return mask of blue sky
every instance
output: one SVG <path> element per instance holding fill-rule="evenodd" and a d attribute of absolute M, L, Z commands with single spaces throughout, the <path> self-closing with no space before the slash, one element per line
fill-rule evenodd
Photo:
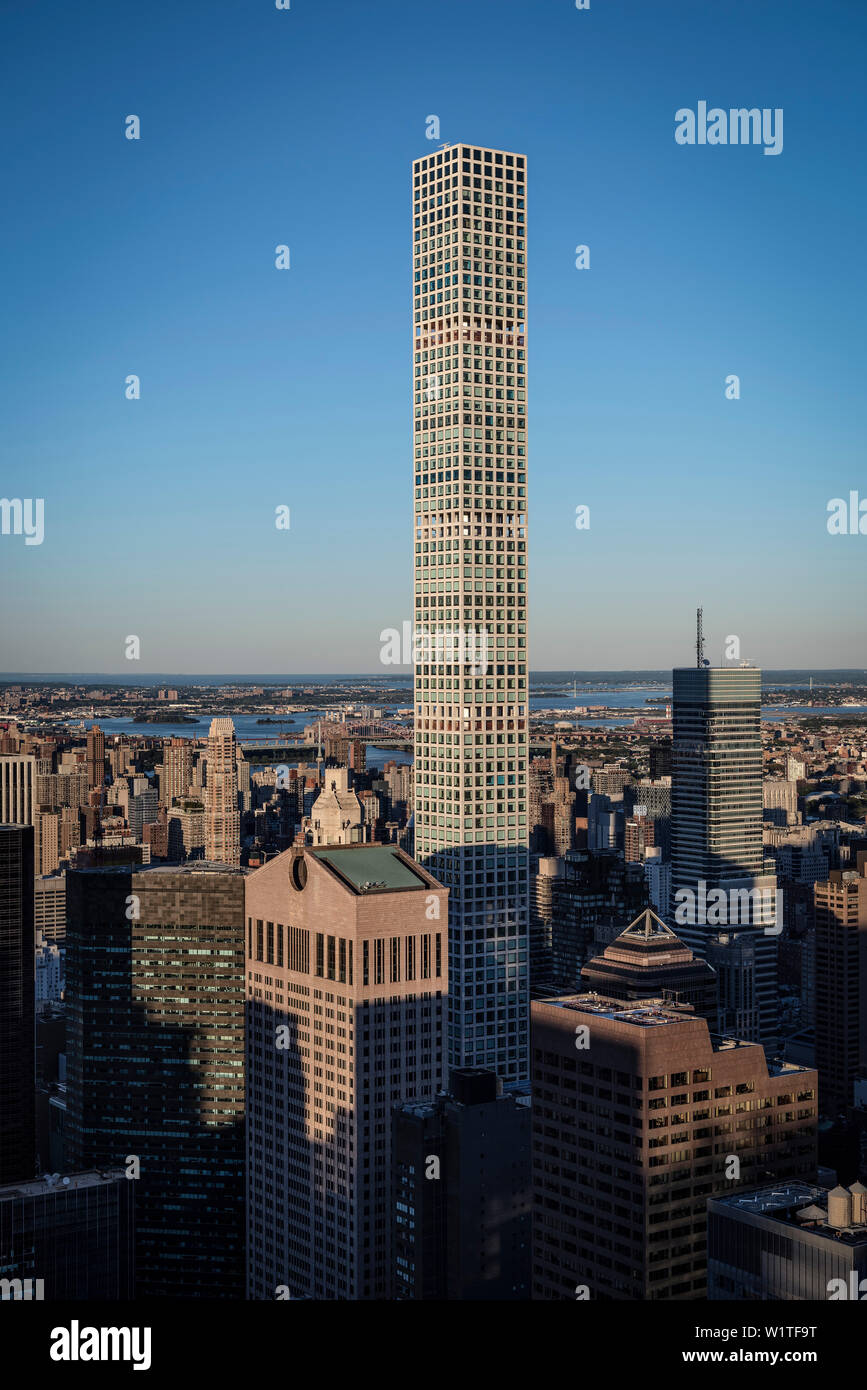
<path fill-rule="evenodd" d="M 656 668 L 691 660 L 695 604 L 703 602 L 711 656 L 735 633 L 746 656 L 767 667 L 854 666 L 864 661 L 867 536 L 829 536 L 826 502 L 857 488 L 865 499 L 865 71 L 867 8 L 860 0 L 594 1 L 582 12 L 569 0 L 294 0 L 288 12 L 264 0 L 150 0 L 147 6 L 10 2 L 3 6 L 2 154 L 8 207 L 0 228 L 4 277 L 0 415 L 0 494 L 45 499 L 44 544 L 0 535 L 0 670 L 124 672 L 124 637 L 140 636 L 142 671 L 377 671 L 381 631 L 411 617 L 411 161 L 437 147 L 425 139 L 426 117 L 438 114 L 442 136 L 527 153 L 531 666 L 538 668 Z M 674 143 L 675 110 L 708 105 L 784 108 L 784 152 L 773 158 L 756 147 L 684 147 Z M 274 248 L 291 246 L 291 270 L 275 270 Z M 123 138 L 129 113 L 141 117 L 141 141 Z M 590 270 L 575 270 L 576 244 L 591 246 Z M 576 505 L 590 505 L 591 529 L 575 531 Z M 141 400 L 125 400 L 124 379 L 140 376 Z M 291 507 L 291 530 L 274 528 L 277 505 Z M 724 398 L 728 374 L 740 376 L 741 400 Z"/>

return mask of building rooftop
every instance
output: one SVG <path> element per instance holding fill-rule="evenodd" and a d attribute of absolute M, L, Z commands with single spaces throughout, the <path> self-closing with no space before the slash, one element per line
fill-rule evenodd
<path fill-rule="evenodd" d="M 204 875 L 223 874 L 246 875 L 253 871 L 245 867 L 233 866 L 216 861 L 195 860 L 182 863 L 173 864 L 132 862 L 124 864 L 88 865 L 69 871 L 72 876 L 93 875 L 143 873 L 150 875 L 181 874 L 188 876 L 197 874 Z"/>
<path fill-rule="evenodd" d="M 90 1170 L 65 1176 L 58 1174 L 47 1174 L 28 1180 L 10 1183 L 0 1187 L 0 1202 L 13 1200 L 22 1197 L 39 1196 L 47 1192 L 77 1190 L 105 1185 L 126 1177 L 126 1171 L 122 1169 Z"/>
<path fill-rule="evenodd" d="M 710 1203 L 730 1208 L 741 1214 L 762 1216 L 782 1225 L 811 1232 L 832 1241 L 853 1245 L 867 1245 L 867 1223 L 855 1220 L 846 1225 L 833 1225 L 829 1223 L 828 1210 L 829 1196 L 839 1199 L 854 1198 L 856 1192 L 865 1195 L 863 1187 L 855 1183 L 848 1194 L 845 1188 L 837 1187 L 830 1194 L 827 1189 L 792 1180 L 745 1193 L 736 1191 L 730 1194 L 713 1197 Z"/>
<path fill-rule="evenodd" d="M 366 893 L 416 889 L 430 890 L 431 880 L 423 875 L 402 852 L 392 846 L 376 845 L 361 845 L 310 849 L 310 853 L 330 867 L 358 893 Z"/>
<path fill-rule="evenodd" d="M 603 997 L 597 994 L 591 993 L 540 1000 L 539 1003 L 596 1015 L 642 1027 L 654 1027 L 687 1021 L 696 1017 L 691 1006 L 680 1007 L 666 1004 L 661 1000 L 648 1000 L 631 1002 Z"/>

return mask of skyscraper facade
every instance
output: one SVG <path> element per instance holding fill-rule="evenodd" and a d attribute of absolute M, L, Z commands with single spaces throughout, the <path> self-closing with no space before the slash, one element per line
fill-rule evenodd
<path fill-rule="evenodd" d="M 444 1083 L 443 1014 L 447 980 L 447 896 L 440 884 L 394 846 L 344 845 L 290 850 L 269 861 L 247 880 L 247 890 L 248 1296 L 253 1299 L 300 1298 L 370 1300 L 390 1296 L 392 1109 L 406 1101 L 431 1102 Z"/>
<path fill-rule="evenodd" d="M 240 815 L 238 802 L 237 747 L 233 721 L 227 718 L 215 718 L 210 725 L 207 758 L 207 779 L 205 791 L 205 856 L 208 861 L 238 867 L 240 863 Z"/>
<path fill-rule="evenodd" d="M 709 940 L 723 929 L 730 936 L 749 931 L 756 973 L 751 988 L 755 998 L 757 1031 L 750 1031 L 750 1040 L 772 1042 L 777 1029 L 777 936 L 783 922 L 777 923 L 776 877 L 764 859 L 761 721 L 761 672 L 757 667 L 698 667 L 673 670 L 672 829 L 671 908 L 675 932 L 693 949 L 705 955 Z M 743 1001 L 727 1000 L 723 989 L 720 999 L 721 1015 L 743 1009 Z"/>
<path fill-rule="evenodd" d="M 100 868 L 71 871 L 67 879 L 67 1041 L 68 1159 L 75 1168 L 129 1167 L 130 1156 L 139 1160 L 129 1184 L 135 1188 L 137 1293 L 142 1297 L 235 1298 L 243 1297 L 245 1088 L 244 1083 L 244 871 L 210 863 L 178 867 Z"/>
<path fill-rule="evenodd" d="M 530 1287 L 531 1205 L 530 1176 L 531 1115 L 528 1088 L 505 1091 L 494 1073 L 455 1069 L 451 1078 L 451 1093 L 442 1093 L 429 1103 L 410 1103 L 395 1110 L 393 1137 L 393 1297 L 398 1300 L 528 1300 Z"/>
<path fill-rule="evenodd" d="M 0 824 L 0 1185 L 34 1176 L 36 1135 L 35 1102 L 34 861 L 34 832 L 32 826 Z"/>
<path fill-rule="evenodd" d="M 0 823 L 32 825 L 36 806 L 35 794 L 37 777 L 51 773 L 51 761 L 26 754 L 0 755 Z"/>
<path fill-rule="evenodd" d="M 618 1001 L 594 994 L 532 1002 L 533 1073 L 534 1299 L 701 1299 L 706 1293 L 706 1206 L 708 1197 L 764 1181 L 811 1177 L 815 1169 L 817 1124 L 816 1072 L 793 1064 L 769 1065 L 759 1045 L 711 1036 L 707 1022 L 686 1005 L 674 1006 L 659 1000 Z"/>
<path fill-rule="evenodd" d="M 126 1169 L 76 1173 L 61 1180 L 56 1173 L 0 1188 L 0 1278 L 39 1286 L 38 1298 L 48 1300 L 129 1300 L 135 1294 L 135 1182 L 127 1178 Z"/>
<path fill-rule="evenodd" d="M 460 144 L 426 155 L 413 166 L 415 590 L 415 854 L 450 891 L 448 1060 L 451 1067 L 487 1067 L 510 1082 L 528 1074 L 529 920 L 527 785 L 528 732 L 526 394 L 526 161 L 522 155 Z"/>
<path fill-rule="evenodd" d="M 163 763 L 159 781 L 160 800 L 168 808 L 176 801 L 180 801 L 188 795 L 192 779 L 192 748 L 188 739 L 180 738 L 172 738 L 163 748 Z"/>
<path fill-rule="evenodd" d="M 831 870 L 828 880 L 814 884 L 816 1007 L 815 1011 L 816 1061 L 819 1076 L 822 1114 L 833 1118 L 852 1107 L 854 1083 L 859 1074 L 867 1071 L 867 861 L 862 853 L 859 857 L 859 872 Z"/>
<path fill-rule="evenodd" d="M 105 737 L 103 731 L 95 724 L 87 733 L 86 742 L 88 784 L 90 788 L 101 788 L 105 778 Z"/>

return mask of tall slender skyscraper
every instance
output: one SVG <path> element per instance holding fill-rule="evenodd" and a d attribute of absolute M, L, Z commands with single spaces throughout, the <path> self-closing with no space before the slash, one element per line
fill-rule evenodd
<path fill-rule="evenodd" d="M 451 1067 L 487 1067 L 511 1082 L 528 1076 L 529 945 L 527 779 L 528 734 L 527 595 L 525 157 L 461 144 L 439 150 L 415 162 L 413 171 L 415 584 L 415 848 L 417 856 L 450 891 L 448 1060 Z"/>
<path fill-rule="evenodd" d="M 215 718 L 211 724 L 208 737 L 205 831 L 205 854 L 208 861 L 240 866 L 240 816 L 238 802 L 237 748 L 233 721 L 227 718 Z"/>
<path fill-rule="evenodd" d="M 103 731 L 95 724 L 87 733 L 86 740 L 88 782 L 90 788 L 102 788 L 105 778 L 105 737 Z"/>
<path fill-rule="evenodd" d="M 776 1029 L 777 902 L 775 874 L 765 869 L 762 829 L 761 671 L 754 667 L 712 667 L 701 665 L 673 671 L 672 826 L 672 926 L 684 942 L 702 955 L 707 954 L 709 938 L 724 935 L 730 947 L 733 937 L 749 930 L 755 969 L 750 979 L 740 970 L 731 974 L 739 996 L 745 993 L 752 998 L 720 997 L 721 1026 L 726 1027 L 726 1016 L 743 1020 L 753 1012 L 758 1026 L 747 1033 L 751 1040 L 773 1041 Z"/>

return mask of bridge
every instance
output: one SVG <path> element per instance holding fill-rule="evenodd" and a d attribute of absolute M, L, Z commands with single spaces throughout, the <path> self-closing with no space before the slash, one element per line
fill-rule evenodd
<path fill-rule="evenodd" d="M 257 740 L 253 742 L 239 741 L 239 748 L 248 762 L 261 765 L 274 765 L 285 763 L 290 765 L 301 762 L 315 762 L 319 754 L 318 744 L 291 743 L 282 738 L 272 740 Z"/>

